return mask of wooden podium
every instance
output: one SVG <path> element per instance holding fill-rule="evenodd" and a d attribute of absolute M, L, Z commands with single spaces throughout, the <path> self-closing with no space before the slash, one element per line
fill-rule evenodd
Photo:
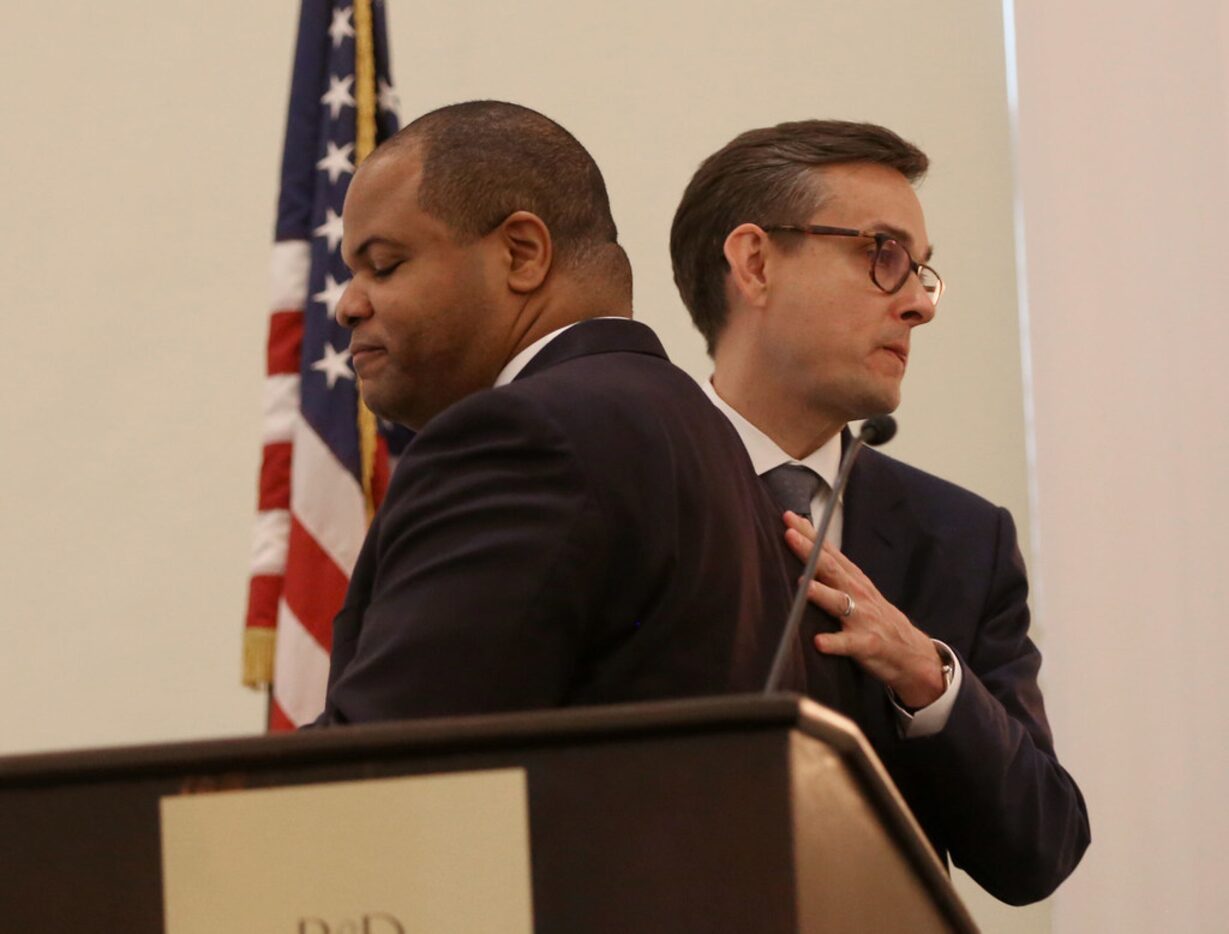
<path fill-rule="evenodd" d="M 159 800 L 167 796 L 510 768 L 524 770 L 527 799 L 534 931 L 567 934 L 651 932 L 969 932 L 977 929 L 883 768 L 853 724 L 813 703 L 790 695 L 746 696 L 380 724 L 276 736 L 0 758 L 0 911 L 4 930 L 162 932 L 164 925 Z"/>

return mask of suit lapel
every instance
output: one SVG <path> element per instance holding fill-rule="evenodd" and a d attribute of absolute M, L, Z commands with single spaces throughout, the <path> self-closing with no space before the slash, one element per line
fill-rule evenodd
<path fill-rule="evenodd" d="M 909 557 L 917 536 L 915 520 L 898 481 L 887 468 L 887 459 L 872 450 L 862 450 L 845 491 L 842 552 L 869 577 L 887 600 L 899 607 L 904 599 Z"/>

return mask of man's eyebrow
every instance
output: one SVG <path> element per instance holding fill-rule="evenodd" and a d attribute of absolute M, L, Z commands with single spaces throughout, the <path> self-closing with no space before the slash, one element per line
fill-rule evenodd
<path fill-rule="evenodd" d="M 884 222 L 877 222 L 870 225 L 867 229 L 873 232 L 885 232 L 904 244 L 909 249 L 911 256 L 915 245 L 911 234 L 903 229 Z M 918 261 L 928 263 L 934 255 L 934 245 L 931 243 L 924 256 L 914 258 Z"/>
<path fill-rule="evenodd" d="M 352 254 L 356 259 L 362 257 L 368 250 L 377 245 L 391 245 L 391 241 L 377 235 L 373 235 L 364 240 L 357 248 L 353 250 Z"/>

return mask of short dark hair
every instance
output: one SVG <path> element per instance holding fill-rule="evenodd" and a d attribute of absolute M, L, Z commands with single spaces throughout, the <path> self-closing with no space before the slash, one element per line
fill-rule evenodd
<path fill-rule="evenodd" d="M 574 267 L 611 258 L 611 246 L 626 267 L 626 256 L 617 244 L 617 232 L 602 174 L 590 154 L 565 128 L 532 109 L 503 101 L 481 100 L 445 106 L 417 118 L 384 144 L 381 150 L 413 145 L 423 163 L 418 196 L 420 208 L 448 225 L 463 239 L 482 237 L 517 210 L 535 213 L 549 228 L 557 262 Z"/>
<path fill-rule="evenodd" d="M 910 182 L 917 182 L 927 171 L 929 160 L 921 150 L 884 127 L 873 124 L 830 120 L 805 120 L 744 132 L 703 162 L 687 187 L 672 222 L 670 245 L 675 282 L 698 330 L 704 335 L 711 355 L 729 314 L 724 283 L 729 269 L 722 248 L 731 230 L 744 223 L 804 224 L 821 205 L 825 194 L 815 169 L 841 163 L 875 163 L 900 171 Z"/>

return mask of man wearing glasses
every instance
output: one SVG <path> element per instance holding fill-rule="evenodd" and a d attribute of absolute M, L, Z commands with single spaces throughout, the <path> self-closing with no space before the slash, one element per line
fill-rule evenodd
<path fill-rule="evenodd" d="M 948 855 L 996 897 L 1016 905 L 1046 897 L 1074 869 L 1089 841 L 1087 815 L 1078 787 L 1057 761 L 1037 679 L 1040 655 L 1028 636 L 1027 584 L 1010 514 L 960 488 L 870 450 L 863 452 L 837 509 L 810 598 L 828 617 L 812 628 L 809 664 L 844 665 L 852 685 L 845 706 L 877 750 L 940 855 Z M 672 226 L 671 249 L 676 283 L 715 363 L 709 397 L 731 419 L 763 481 L 786 514 L 787 542 L 804 559 L 814 536 L 807 517 L 818 517 L 835 479 L 848 423 L 897 408 L 913 329 L 932 320 L 944 287 L 933 267 L 924 216 L 913 186 L 928 168 L 927 155 L 882 126 L 834 121 L 804 121 L 746 132 L 704 161 L 684 193 Z"/>

